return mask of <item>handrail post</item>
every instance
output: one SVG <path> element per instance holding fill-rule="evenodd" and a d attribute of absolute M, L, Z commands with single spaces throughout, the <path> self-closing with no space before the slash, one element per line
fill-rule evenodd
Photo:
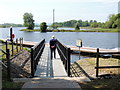
<path fill-rule="evenodd" d="M 31 76 L 34 77 L 34 55 L 33 48 L 31 48 Z"/>
<path fill-rule="evenodd" d="M 7 50 L 6 54 L 7 52 L 6 56 L 7 62 L 7 67 L 8 77 L 9 81 L 11 77 L 10 70 L 10 58 L 9 49 L 7 49 Z"/>
<path fill-rule="evenodd" d="M 67 55 L 67 62 L 68 66 L 67 64 L 68 67 L 67 68 L 68 76 L 70 76 L 70 62 L 71 64 L 70 59 L 70 48 L 68 48 L 67 52 L 68 50 Z"/>
<path fill-rule="evenodd" d="M 97 59 L 96 64 L 96 77 L 98 77 L 99 69 L 99 48 L 97 48 L 96 61 Z"/>

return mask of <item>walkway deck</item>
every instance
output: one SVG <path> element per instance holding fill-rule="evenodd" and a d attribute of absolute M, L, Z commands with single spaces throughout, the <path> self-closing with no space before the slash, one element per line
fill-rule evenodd
<path fill-rule="evenodd" d="M 49 49 L 46 45 L 45 48 L 40 60 L 38 64 L 37 69 L 35 73 L 35 77 L 53 77 L 53 71 L 52 62 L 49 57 L 49 52 L 48 54 L 49 50 Z"/>
<path fill-rule="evenodd" d="M 43 78 L 44 76 L 44 78 L 55 77 L 67 77 L 67 74 L 65 70 L 61 60 L 57 51 L 56 52 L 56 59 L 51 60 L 50 57 L 50 50 L 48 45 L 46 44 L 45 48 L 42 55 L 37 67 L 37 69 L 35 73 L 35 77 L 39 77 Z"/>

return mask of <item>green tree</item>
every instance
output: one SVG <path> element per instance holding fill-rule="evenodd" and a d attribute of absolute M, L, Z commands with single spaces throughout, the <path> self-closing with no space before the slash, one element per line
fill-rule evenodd
<path fill-rule="evenodd" d="M 82 26 L 82 20 L 78 20 L 78 24 L 81 28 Z"/>
<path fill-rule="evenodd" d="M 29 29 L 34 29 L 34 24 L 33 15 L 30 13 L 24 13 L 23 18 L 24 22 L 24 26 L 28 28 Z"/>
<path fill-rule="evenodd" d="M 78 23 L 77 23 L 75 27 L 75 30 L 80 30 Z"/>
<path fill-rule="evenodd" d="M 40 25 L 41 32 L 46 32 L 47 28 L 46 22 L 42 22 Z"/>
<path fill-rule="evenodd" d="M 93 22 L 92 24 L 91 22 L 91 27 L 97 28 L 98 27 L 98 23 L 97 22 Z"/>
<path fill-rule="evenodd" d="M 108 19 L 105 24 L 106 28 L 116 28 L 117 24 L 116 26 L 115 22 L 117 19 L 116 15 L 112 14 L 110 15 L 109 15 Z"/>

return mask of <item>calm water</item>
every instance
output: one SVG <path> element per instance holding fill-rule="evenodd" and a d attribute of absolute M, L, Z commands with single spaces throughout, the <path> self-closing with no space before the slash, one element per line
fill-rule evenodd
<path fill-rule="evenodd" d="M 120 34 L 120 33 L 112 33 L 96 32 L 49 32 L 45 33 L 37 32 L 32 32 L 18 31 L 21 29 L 26 28 L 24 27 L 20 28 L 13 28 L 13 31 L 15 35 L 15 38 L 18 38 L 23 37 L 25 41 L 31 41 L 38 42 L 44 38 L 46 39 L 46 42 L 50 42 L 48 41 L 50 40 L 52 35 L 56 35 L 54 36 L 64 44 L 67 45 L 74 45 L 76 44 L 76 40 L 78 39 L 82 39 L 83 43 L 83 46 L 90 47 L 95 47 L 102 48 L 111 49 L 118 48 L 118 34 Z M 9 37 L 9 28 L 0 28 L 0 38 L 7 38 L 8 35 Z"/>
<path fill-rule="evenodd" d="M 53 35 L 60 41 L 64 44 L 67 45 L 71 45 L 75 46 L 77 38 L 78 39 L 82 39 L 83 43 L 83 46 L 88 47 L 102 48 L 111 49 L 115 49 L 119 48 L 120 42 L 118 44 L 118 37 L 120 33 L 112 33 L 96 32 L 49 32 L 45 33 L 37 32 L 31 32 L 19 31 L 20 29 L 24 29 L 25 27 L 20 28 L 20 27 L 16 28 L 13 28 L 13 31 L 15 35 L 15 38 L 18 38 L 23 37 L 25 41 L 29 41 L 38 42 L 42 40 L 42 39 L 46 39 L 46 42 L 49 43 L 49 39 L 50 41 L 52 35 Z M 9 35 L 9 28 L 0 28 L 0 38 L 7 38 Z M 78 59 L 79 56 L 78 55 L 74 55 L 70 58 L 74 58 L 74 60 Z"/>

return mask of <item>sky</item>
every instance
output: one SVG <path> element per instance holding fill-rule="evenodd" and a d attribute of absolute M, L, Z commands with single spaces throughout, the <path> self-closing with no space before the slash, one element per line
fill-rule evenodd
<path fill-rule="evenodd" d="M 24 13 L 28 12 L 33 14 L 33 18 L 35 21 L 35 23 L 42 23 L 40 22 L 52 23 L 53 17 L 53 9 L 55 9 L 55 22 L 62 22 L 75 19 L 76 20 L 80 20 L 80 19 L 84 21 L 87 20 L 96 20 L 99 22 L 103 22 L 107 21 L 109 15 L 112 14 L 117 14 L 118 12 L 118 4 L 119 0 L 0 0 L 0 24 L 6 23 L 10 23 L 23 24 L 23 17 Z"/>

